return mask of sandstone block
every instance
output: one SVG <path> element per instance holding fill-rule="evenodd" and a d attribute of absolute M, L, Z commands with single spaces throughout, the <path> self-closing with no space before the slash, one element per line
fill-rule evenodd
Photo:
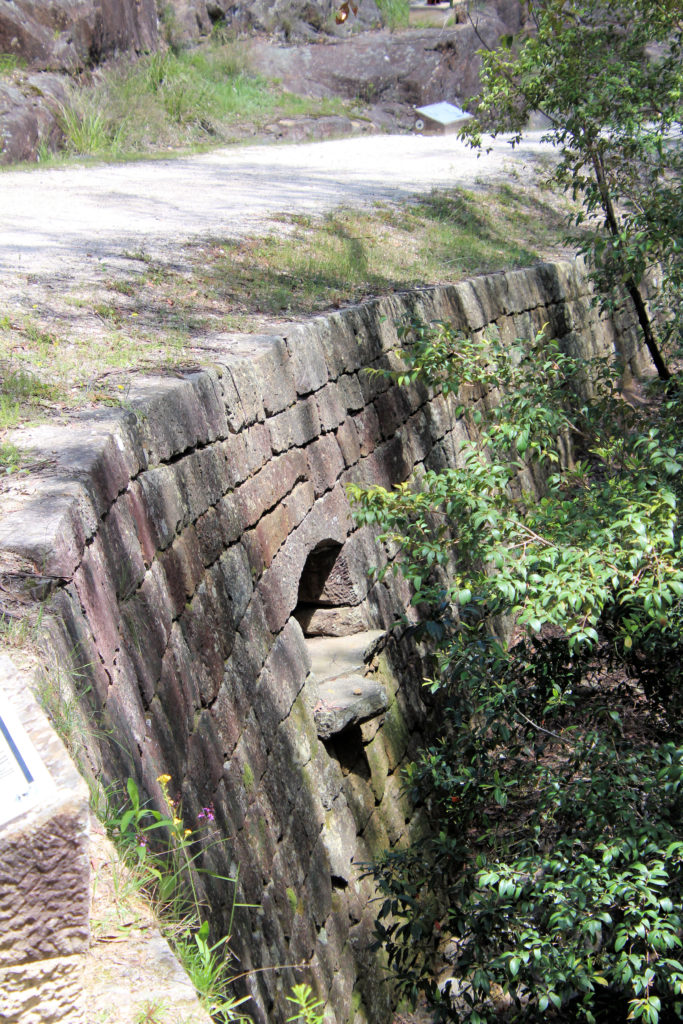
<path fill-rule="evenodd" d="M 351 374 L 344 374 L 337 380 L 336 384 L 340 400 L 347 412 L 358 412 L 365 408 L 365 402 L 360 385 L 357 374 L 353 373 Z"/>
<path fill-rule="evenodd" d="M 297 395 L 294 380 L 289 352 L 284 340 L 280 338 L 274 338 L 271 342 L 270 349 L 259 356 L 258 361 L 258 371 L 262 381 L 262 392 L 264 408 L 266 416 L 272 416 L 291 406 L 296 400 Z"/>
<path fill-rule="evenodd" d="M 265 417 L 259 376 L 250 359 L 236 358 L 230 358 L 228 370 L 233 382 L 239 405 L 239 414 L 235 412 L 230 422 L 231 428 L 236 431 L 245 426 L 249 426 L 258 421 L 263 421 Z"/>
<path fill-rule="evenodd" d="M 247 431 L 239 433 L 232 433 L 219 443 L 225 462 L 225 470 L 229 489 L 232 489 L 247 478 L 251 472 L 248 466 L 248 459 L 245 439 Z"/>
<path fill-rule="evenodd" d="M 243 435 L 245 446 L 245 459 L 244 466 L 247 472 L 246 476 L 251 476 L 263 467 L 272 457 L 271 439 L 268 427 L 265 423 L 256 423 L 244 431 Z"/>
<path fill-rule="evenodd" d="M 169 546 L 184 518 L 183 500 L 174 468 L 164 466 L 145 472 L 139 479 L 139 483 L 149 526 L 149 531 L 155 549 L 163 549 Z"/>
<path fill-rule="evenodd" d="M 101 656 L 108 665 L 112 663 L 120 645 L 120 615 L 116 598 L 116 585 L 110 575 L 101 547 L 101 542 L 97 538 L 85 551 L 80 565 L 74 576 L 74 585 L 87 619 L 96 631 L 96 642 Z"/>
<path fill-rule="evenodd" d="M 260 571 L 270 565 L 274 557 L 286 539 L 291 529 L 287 508 L 283 505 L 278 505 L 273 511 L 261 519 L 254 529 L 253 533 L 259 548 L 261 560 Z"/>
<path fill-rule="evenodd" d="M 244 483 L 235 493 L 235 499 L 244 529 L 255 525 L 264 513 L 274 508 L 277 503 L 291 491 L 296 483 L 307 476 L 307 461 L 303 452 L 289 452 L 279 458 L 274 459 L 252 478 Z"/>
<path fill-rule="evenodd" d="M 234 494 L 228 494 L 217 503 L 216 507 L 216 511 L 223 544 L 227 546 L 235 543 L 240 537 L 244 528 L 240 516 L 240 512 L 237 501 Z"/>
<path fill-rule="evenodd" d="M 218 515 L 214 508 L 210 508 L 195 522 L 194 527 L 199 547 L 199 553 L 203 565 L 207 567 L 217 560 L 223 548 L 223 540 Z"/>
<path fill-rule="evenodd" d="M 274 643 L 267 658 L 257 686 L 254 708 L 269 746 L 273 743 L 277 728 L 280 722 L 290 714 L 293 705 L 305 682 L 310 666 L 310 661 L 300 628 L 296 620 L 290 619 Z"/>
<path fill-rule="evenodd" d="M 289 409 L 271 418 L 268 422 L 272 449 L 277 454 L 292 448 L 302 447 L 319 435 L 321 429 L 317 406 L 314 399 L 310 398 L 301 401 Z"/>
<path fill-rule="evenodd" d="M 155 552 L 155 543 L 152 533 L 146 501 L 142 488 L 138 480 L 131 482 L 127 491 L 119 500 L 126 505 L 131 523 L 140 548 L 144 566 L 148 568 L 153 560 Z"/>
<path fill-rule="evenodd" d="M 202 559 L 199 541 L 194 528 L 190 526 L 179 536 L 174 541 L 171 547 L 160 553 L 159 563 L 164 575 L 171 603 L 171 616 L 176 619 L 182 612 L 186 604 L 191 598 L 204 575 L 204 560 Z"/>
<path fill-rule="evenodd" d="M 297 325 L 288 331 L 286 343 L 291 359 L 291 367 L 297 394 L 303 396 L 316 392 L 328 381 L 330 371 L 327 364 L 324 343 L 320 336 L 326 334 L 326 323 L 320 318 L 309 324 Z"/>
<path fill-rule="evenodd" d="M 309 475 L 314 487 L 315 496 L 318 497 L 332 488 L 345 468 L 345 463 L 341 451 L 334 435 L 324 435 L 306 448 Z"/>
<path fill-rule="evenodd" d="M 411 410 L 405 388 L 393 387 L 377 397 L 374 403 L 380 427 L 381 434 L 383 439 L 393 436 L 409 417 Z"/>
<path fill-rule="evenodd" d="M 331 379 L 335 380 L 343 374 L 354 374 L 360 367 L 364 365 L 353 324 L 345 314 L 335 313 L 325 319 L 325 323 L 319 335 L 320 342 Z"/>
<path fill-rule="evenodd" d="M 346 409 L 340 392 L 335 384 L 329 383 L 316 393 L 315 399 L 322 431 L 327 432 L 334 430 L 346 419 Z"/>
<path fill-rule="evenodd" d="M 311 509 L 314 503 L 315 497 L 312 483 L 309 481 L 305 481 L 296 485 L 291 493 L 283 499 L 283 507 L 286 511 L 288 519 L 288 532 L 292 532 L 300 524 Z"/>
<path fill-rule="evenodd" d="M 356 428 L 352 419 L 347 419 L 338 429 L 335 435 L 346 467 L 349 467 L 356 464 L 360 457 L 360 446 L 357 433 Z"/>
<path fill-rule="evenodd" d="M 58 956 L 7 967 L 0 967 L 0 993 L 2 1000 L 2 1017 L 4 1024 L 87 1024 L 85 1016 L 84 996 L 82 986 L 83 956 Z"/>
<path fill-rule="evenodd" d="M 135 412 L 140 411 L 139 428 L 147 458 L 150 464 L 166 462 L 172 457 L 216 438 L 216 432 L 209 420 L 210 410 L 201 404 L 209 396 L 200 373 L 194 373 L 179 381 L 165 378 L 134 379 L 130 390 L 130 401 Z M 221 419 L 216 395 L 216 408 L 211 410 Z"/>
<path fill-rule="evenodd" d="M 355 427 L 360 448 L 360 452 L 361 456 L 366 456 L 372 452 L 381 439 L 381 429 L 377 413 L 374 406 L 370 405 L 364 411 L 353 417 L 351 421 Z"/>
<path fill-rule="evenodd" d="M 199 714 L 187 748 L 186 786 L 192 789 L 196 802 L 200 807 L 205 805 L 210 801 L 223 774 L 223 759 L 220 739 L 214 725 L 211 714 L 205 708 Z"/>

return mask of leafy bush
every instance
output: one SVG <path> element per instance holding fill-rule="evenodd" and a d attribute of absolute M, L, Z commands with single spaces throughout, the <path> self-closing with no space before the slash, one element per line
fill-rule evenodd
<path fill-rule="evenodd" d="M 393 490 L 353 488 L 359 522 L 379 523 L 396 556 L 392 566 L 412 581 L 415 603 L 429 611 L 424 631 L 435 640 L 433 678 L 427 682 L 444 702 L 439 734 L 407 772 L 406 782 L 432 822 L 432 835 L 415 847 L 388 853 L 372 870 L 384 898 L 377 929 L 401 988 L 411 996 L 423 991 L 443 1018 L 477 1024 L 503 1013 L 508 1020 L 545 1020 L 560 1012 L 563 1020 L 678 1020 L 683 1009 L 683 966 L 677 956 L 681 943 L 683 739 L 679 723 L 683 570 L 678 512 L 681 488 L 680 416 L 676 394 L 662 390 L 637 411 L 620 396 L 617 369 L 606 362 L 587 363 L 569 356 L 541 335 L 529 346 L 458 337 L 448 325 L 412 324 L 403 329 L 405 369 L 393 375 L 402 384 L 423 380 L 434 389 L 476 400 L 471 413 L 457 407 L 464 435 L 459 468 L 431 473 Z"/>

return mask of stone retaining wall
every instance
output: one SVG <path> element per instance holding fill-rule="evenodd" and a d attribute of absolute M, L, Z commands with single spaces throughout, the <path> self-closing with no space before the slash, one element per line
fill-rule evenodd
<path fill-rule="evenodd" d="M 52 460 L 0 524 L 0 555 L 13 589 L 49 599 L 44 620 L 48 673 L 60 672 L 83 695 L 81 733 L 94 771 L 105 781 L 133 776 L 153 801 L 162 804 L 158 775 L 171 775 L 170 790 L 181 797 L 185 822 L 194 827 L 202 808 L 213 807 L 223 841 L 206 852 L 206 864 L 222 875 L 239 873 L 238 901 L 254 905 L 235 911 L 232 944 L 253 996 L 249 1009 L 257 1020 L 282 1021 L 289 1013 L 284 997 L 301 972 L 282 965 L 305 964 L 304 975 L 327 1002 L 329 1021 L 387 1020 L 391 999 L 367 945 L 372 926 L 371 892 L 358 864 L 408 835 L 416 820 L 401 789 L 400 766 L 419 743 L 425 718 L 416 653 L 403 641 L 380 645 L 363 671 L 374 672 L 386 694 L 386 709 L 322 740 L 316 722 L 322 699 L 300 623 L 300 582 L 304 570 L 322 573 L 321 621 L 333 622 L 332 630 L 389 628 L 409 597 L 399 579 L 373 583 L 367 571 L 387 558 L 369 528 L 355 529 L 344 487 L 349 482 L 396 484 L 418 468 L 451 465 L 467 426 L 441 394 L 430 398 L 422 388 L 399 389 L 365 369 L 395 366 L 396 322 L 408 313 L 452 321 L 469 332 L 495 324 L 503 338 L 528 337 L 546 323 L 566 346 L 587 354 L 620 348 L 626 360 L 637 351 L 632 327 L 600 318 L 590 302 L 590 288 L 576 264 L 554 264 L 374 301 L 267 336 L 226 336 L 216 342 L 213 364 L 201 370 L 135 381 L 124 409 L 104 411 L 63 429 L 41 426 L 24 439 Z M 233 885 L 209 880 L 207 888 L 217 926 L 226 926 L 232 912 Z"/>

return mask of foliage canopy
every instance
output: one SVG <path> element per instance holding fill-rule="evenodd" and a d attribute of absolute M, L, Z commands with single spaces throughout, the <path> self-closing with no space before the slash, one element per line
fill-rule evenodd
<path fill-rule="evenodd" d="M 669 377 L 659 343 L 676 329 L 675 309 L 680 309 L 683 286 L 683 155 L 679 139 L 683 122 L 683 17 L 679 0 L 529 0 L 528 7 L 532 29 L 524 39 L 504 38 L 499 49 L 482 51 L 482 90 L 475 117 L 463 131 L 473 144 L 481 145 L 483 132 L 512 131 L 515 145 L 531 113 L 539 112 L 546 117 L 545 139 L 556 145 L 560 159 L 551 172 L 555 183 L 581 201 L 579 243 L 592 265 L 601 290 L 611 301 L 626 290 L 634 304 L 654 364 L 661 378 Z M 648 272 L 657 297 L 652 300 L 669 325 L 657 339 L 643 294 Z"/>
<path fill-rule="evenodd" d="M 354 489 L 359 521 L 379 524 L 396 557 L 392 567 L 410 580 L 435 646 L 432 687 L 444 705 L 440 732 L 408 771 L 407 782 L 431 825 L 422 843 L 387 855 L 373 870 L 384 899 L 377 930 L 402 987 L 411 995 L 423 991 L 445 1019 L 480 1024 L 506 1008 L 507 1019 L 546 1020 L 561 1011 L 563 1020 L 678 1020 L 683 1010 L 683 965 L 680 960 L 683 872 L 680 787 L 683 771 L 679 692 L 683 631 L 683 563 L 679 517 L 683 460 L 679 406 L 663 393 L 650 398 L 646 410 L 629 406 L 620 394 L 615 370 L 607 361 L 588 363 L 569 356 L 539 335 L 532 347 L 459 337 L 448 325 L 412 323 L 403 329 L 405 369 L 394 376 L 405 385 L 419 379 L 437 390 L 476 400 L 472 413 L 458 407 L 463 439 L 459 468 L 431 473 L 389 492 L 378 487 Z"/>

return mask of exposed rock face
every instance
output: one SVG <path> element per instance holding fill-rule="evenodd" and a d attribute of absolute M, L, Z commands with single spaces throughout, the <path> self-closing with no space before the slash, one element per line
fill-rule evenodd
<path fill-rule="evenodd" d="M 373 105 L 401 104 L 412 107 L 445 100 L 453 102 L 470 98 L 478 92 L 480 60 L 476 52 L 482 44 L 476 32 L 491 47 L 508 29 L 507 24 L 496 16 L 488 15 L 481 18 L 476 31 L 467 23 L 447 30 L 425 29 L 396 34 L 385 30 L 332 42 L 316 42 L 287 48 L 259 41 L 252 46 L 253 59 L 264 72 L 276 76 L 292 91 L 319 97 L 340 96 Z"/>
<path fill-rule="evenodd" d="M 64 84 L 58 75 L 42 72 L 22 77 L 21 85 L 0 81 L 0 163 L 11 163 L 34 160 L 41 144 L 45 144 L 51 149 L 56 147 L 61 137 L 58 121 L 59 106 L 67 99 Z"/>
<path fill-rule="evenodd" d="M 158 44 L 157 13 L 155 0 L 50 0 L 49 4 L 36 0 L 0 0 L 0 52 L 17 55 L 34 68 L 44 70 L 76 70 L 115 53 L 153 49 Z"/>

